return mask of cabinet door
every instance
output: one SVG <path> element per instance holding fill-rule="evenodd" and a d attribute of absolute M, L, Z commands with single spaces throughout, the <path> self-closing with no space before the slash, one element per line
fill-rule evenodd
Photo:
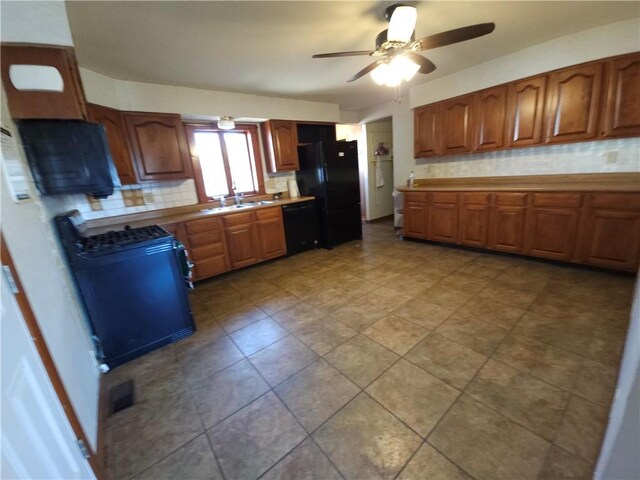
<path fill-rule="evenodd" d="M 504 147 L 507 87 L 504 85 L 477 92 L 474 96 L 474 150 L 478 151 L 499 149 Z"/>
<path fill-rule="evenodd" d="M 265 260 L 285 255 L 286 253 L 286 242 L 281 207 L 271 208 L 258 210 L 255 212 L 257 221 L 257 231 L 260 253 L 260 259 Z"/>
<path fill-rule="evenodd" d="M 259 249 L 256 231 L 256 227 L 255 223 L 248 223 L 225 228 L 230 263 L 232 268 L 238 268 L 253 264 L 259 261 Z"/>
<path fill-rule="evenodd" d="M 543 112 L 547 77 L 543 76 L 511 83 L 508 88 L 507 109 L 507 139 L 506 144 L 511 147 L 537 145 L 542 143 L 543 131 Z"/>
<path fill-rule="evenodd" d="M 298 143 L 296 123 L 292 121 L 280 120 L 270 120 L 262 124 L 262 129 L 265 149 L 267 153 L 267 169 L 269 173 L 273 173 L 285 171 L 294 171 L 299 169 L 299 164 L 297 148 Z"/>
<path fill-rule="evenodd" d="M 102 106 L 91 104 L 87 104 L 87 112 L 89 121 L 102 124 L 105 129 L 112 158 L 119 177 L 122 184 L 136 184 L 137 180 L 132 160 L 126 133 L 120 111 Z"/>
<path fill-rule="evenodd" d="M 183 125 L 179 115 L 146 113 L 124 113 L 123 115 L 139 180 L 187 179 L 192 177 L 189 152 Z"/>
<path fill-rule="evenodd" d="M 486 193 L 463 193 L 462 195 L 459 216 L 460 224 L 459 228 L 460 236 L 460 243 L 466 245 L 480 247 L 486 247 L 488 242 L 489 212 L 489 200 L 490 194 Z"/>
<path fill-rule="evenodd" d="M 404 213 L 404 236 L 422 239 L 426 238 L 427 222 L 427 208 L 425 202 L 405 202 Z"/>
<path fill-rule="evenodd" d="M 2 80 L 6 94 L 9 109 L 12 119 L 52 119 L 59 120 L 63 119 L 82 120 L 86 118 L 85 100 L 73 48 L 67 47 L 61 47 L 13 45 L 2 45 L 1 50 L 2 62 L 1 66 Z M 46 67 L 54 68 L 59 76 L 62 86 L 62 91 L 28 89 L 20 90 L 15 87 L 10 76 L 11 65 Z M 28 76 L 36 76 L 31 71 Z"/>
<path fill-rule="evenodd" d="M 581 232 L 581 236 L 583 243 L 583 262 L 592 265 L 626 270 L 635 272 L 638 268 L 640 248 L 640 211 L 632 211 L 597 209 L 588 209 L 587 218 L 584 228 Z"/>
<path fill-rule="evenodd" d="M 422 158 L 432 156 L 438 154 L 437 121 L 438 104 L 434 104 L 419 108 L 414 111 L 414 158 Z"/>
<path fill-rule="evenodd" d="M 528 221 L 526 254 L 560 260 L 570 260 L 573 253 L 576 235 L 579 212 L 573 209 L 531 208 L 530 217 Z"/>
<path fill-rule="evenodd" d="M 613 60 L 607 65 L 608 71 L 608 91 L 603 124 L 603 135 L 608 137 L 623 136 L 640 136 L 640 54 L 634 54 Z"/>
<path fill-rule="evenodd" d="M 584 140 L 595 138 L 598 133 L 598 118 L 602 85 L 603 63 L 596 63 L 562 70 L 551 74 L 549 78 L 546 111 L 546 143 L 556 143 L 570 141 Z"/>
<path fill-rule="evenodd" d="M 441 153 L 446 154 L 461 153 L 471 151 L 472 145 L 471 114 L 473 99 L 471 94 L 445 101 L 440 103 L 439 118 L 439 132 Z"/>
<path fill-rule="evenodd" d="M 496 250 L 515 253 L 519 253 L 523 251 L 524 245 L 524 237 L 526 213 L 526 207 L 528 200 L 528 193 L 523 193 L 502 192 L 493 194 L 493 205 L 490 212 L 489 235 L 489 248 Z"/>
<path fill-rule="evenodd" d="M 458 193 L 431 193 L 428 208 L 429 223 L 428 228 L 428 238 L 432 240 L 451 243 L 455 243 L 458 238 Z"/>

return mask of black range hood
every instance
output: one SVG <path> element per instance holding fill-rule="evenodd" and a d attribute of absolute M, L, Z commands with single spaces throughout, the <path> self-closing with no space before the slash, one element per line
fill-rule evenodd
<path fill-rule="evenodd" d="M 97 198 L 103 198 L 113 194 L 114 182 L 118 184 L 117 175 L 110 153 L 104 129 L 102 125 L 80 121 L 58 120 L 24 120 L 17 122 L 20 135 L 37 188 L 42 196 L 80 193 L 89 194 Z"/>

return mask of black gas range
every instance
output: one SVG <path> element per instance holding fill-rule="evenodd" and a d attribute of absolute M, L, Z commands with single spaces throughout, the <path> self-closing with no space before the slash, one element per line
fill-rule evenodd
<path fill-rule="evenodd" d="M 96 342 L 100 360 L 112 368 L 193 333 L 195 327 L 191 313 L 187 291 L 190 285 L 190 264 L 183 246 L 167 231 L 156 225 L 137 228 L 129 228 L 88 236 L 85 224 L 77 211 L 55 217 L 55 221 L 68 262 L 87 314 Z"/>

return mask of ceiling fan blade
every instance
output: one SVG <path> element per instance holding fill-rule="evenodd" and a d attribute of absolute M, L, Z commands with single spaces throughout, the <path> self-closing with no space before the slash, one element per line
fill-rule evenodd
<path fill-rule="evenodd" d="M 367 55 L 371 55 L 373 52 L 369 50 L 365 51 L 351 51 L 337 52 L 317 54 L 313 55 L 312 58 L 324 58 L 341 57 L 352 56 Z"/>
<path fill-rule="evenodd" d="M 423 74 L 427 74 L 432 72 L 437 68 L 431 61 L 419 54 L 414 52 L 408 52 L 404 55 L 415 63 L 420 66 L 418 72 Z"/>
<path fill-rule="evenodd" d="M 428 36 L 417 41 L 420 43 L 420 50 L 432 49 L 465 41 L 486 35 L 494 31 L 495 27 L 495 23 L 483 23 L 451 30 Z"/>
<path fill-rule="evenodd" d="M 361 70 L 349 79 L 347 82 L 352 82 L 359 79 L 360 78 L 375 69 L 382 61 L 379 60 L 370 64 L 366 67 Z"/>

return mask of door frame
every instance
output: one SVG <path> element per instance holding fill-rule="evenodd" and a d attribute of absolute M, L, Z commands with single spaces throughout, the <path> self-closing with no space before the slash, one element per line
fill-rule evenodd
<path fill-rule="evenodd" d="M 58 372 L 43 335 L 22 284 L 16 267 L 5 240 L 4 234 L 0 231 L 0 260 L 3 269 L 8 268 L 15 286 L 14 296 L 25 323 L 47 374 L 70 425 L 77 439 L 83 443 L 88 455 L 88 462 L 97 479 L 101 479 L 103 471 L 102 439 L 99 433 L 98 438 L 98 448 L 94 451 L 82 427 Z"/>

